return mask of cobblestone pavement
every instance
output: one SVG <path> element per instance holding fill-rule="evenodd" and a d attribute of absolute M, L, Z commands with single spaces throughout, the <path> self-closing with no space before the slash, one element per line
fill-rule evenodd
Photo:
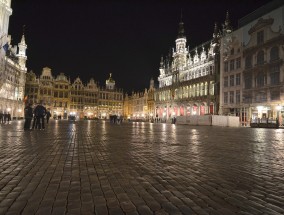
<path fill-rule="evenodd" d="M 284 130 L 212 127 L 140 123 L 125 123 L 117 125 L 102 121 L 84 121 L 72 122 L 62 121 L 50 121 L 45 130 L 23 131 L 23 122 L 13 122 L 9 125 L 0 125 L 0 214 L 23 214 L 27 215 L 36 214 L 108 214 L 115 215 L 126 214 L 131 215 L 140 214 L 144 215 L 153 214 L 219 214 L 223 215 L 238 214 L 284 214 Z"/>

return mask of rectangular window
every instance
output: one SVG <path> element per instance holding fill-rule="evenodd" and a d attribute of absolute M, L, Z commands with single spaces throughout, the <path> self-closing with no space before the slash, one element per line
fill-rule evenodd
<path fill-rule="evenodd" d="M 236 73 L 236 86 L 239 86 L 240 85 L 241 75 L 239 72 L 237 75 Z"/>
<path fill-rule="evenodd" d="M 261 72 L 257 75 L 256 79 L 256 83 L 257 87 L 263 87 L 265 84 L 265 79 L 266 79 L 264 74 Z"/>
<path fill-rule="evenodd" d="M 227 104 L 228 102 L 228 92 L 224 92 L 224 104 Z"/>
<path fill-rule="evenodd" d="M 214 66 L 210 66 L 210 74 L 213 74 L 214 72 Z"/>
<path fill-rule="evenodd" d="M 245 59 L 245 68 L 248 69 L 252 67 L 252 56 L 250 55 L 251 56 L 247 56 Z"/>
<path fill-rule="evenodd" d="M 242 68 L 241 67 L 241 57 L 240 57 L 236 59 L 236 69 Z"/>
<path fill-rule="evenodd" d="M 240 102 L 240 90 L 237 90 L 236 93 L 236 103 L 239 104 Z"/>
<path fill-rule="evenodd" d="M 261 31 L 257 32 L 257 45 L 259 45 L 264 43 L 264 31 Z"/>
<path fill-rule="evenodd" d="M 230 71 L 233 71 L 234 70 L 234 66 L 235 60 L 234 59 L 230 61 Z"/>
<path fill-rule="evenodd" d="M 224 65 L 224 71 L 227 72 L 228 72 L 228 62 L 225 62 Z"/>
<path fill-rule="evenodd" d="M 246 79 L 244 79 L 245 83 L 245 89 L 251 89 L 252 85 L 252 75 L 251 74 L 247 74 L 244 78 Z"/>
<path fill-rule="evenodd" d="M 271 96 L 271 100 L 280 100 L 280 91 L 272 91 L 270 92 Z"/>
<path fill-rule="evenodd" d="M 234 103 L 234 91 L 230 91 L 230 102 L 231 104 Z"/>
<path fill-rule="evenodd" d="M 234 75 L 230 75 L 230 86 L 234 86 Z"/>
<path fill-rule="evenodd" d="M 226 77 L 224 77 L 224 87 L 228 87 L 228 76 Z"/>
<path fill-rule="evenodd" d="M 275 85 L 279 84 L 280 80 L 280 74 L 279 70 L 280 72 L 279 66 L 273 66 L 272 68 L 271 66 L 270 75 L 271 85 Z"/>
<path fill-rule="evenodd" d="M 258 93 L 256 95 L 255 101 L 258 102 L 266 102 L 267 100 L 267 98 L 266 93 L 262 92 Z"/>

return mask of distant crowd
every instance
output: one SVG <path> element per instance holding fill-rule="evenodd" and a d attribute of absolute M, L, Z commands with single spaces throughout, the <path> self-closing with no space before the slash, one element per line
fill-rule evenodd
<path fill-rule="evenodd" d="M 8 123 L 8 125 L 11 120 L 11 114 L 8 112 L 4 112 L 4 114 L 1 110 L 0 115 L 0 124 L 4 124 Z"/>
<path fill-rule="evenodd" d="M 35 106 L 37 107 L 33 108 L 32 109 L 32 104 L 30 103 L 25 107 L 24 111 L 25 121 L 24 126 L 24 130 L 28 130 L 35 129 L 44 130 L 45 128 L 45 119 L 46 121 L 47 125 L 51 116 L 51 115 L 50 111 L 45 108 L 41 103 Z"/>

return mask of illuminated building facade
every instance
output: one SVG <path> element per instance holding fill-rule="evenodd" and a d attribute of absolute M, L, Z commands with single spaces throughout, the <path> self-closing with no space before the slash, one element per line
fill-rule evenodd
<path fill-rule="evenodd" d="M 155 90 L 154 85 L 154 81 L 155 80 L 151 79 L 149 89 L 145 89 L 144 92 L 133 92 L 129 97 L 127 93 L 125 96 L 123 107 L 124 113 L 124 117 L 125 117 L 132 120 L 139 120 L 146 121 L 150 119 L 154 116 L 154 110 L 155 105 L 154 100 L 154 94 Z"/>
<path fill-rule="evenodd" d="M 121 89 L 117 89 L 115 85 L 115 82 L 112 77 L 111 73 L 109 79 L 106 80 L 106 86 L 99 89 L 98 110 L 98 117 L 101 118 L 106 118 L 108 119 L 110 115 L 124 116 L 123 115 L 123 90 Z"/>
<path fill-rule="evenodd" d="M 175 39 L 176 46 L 165 59 L 162 57 L 160 64 L 159 88 L 154 92 L 155 106 L 155 117 L 165 121 L 176 116 L 203 115 L 208 114 L 213 114 L 218 112 L 219 102 L 219 50 L 219 33 L 216 25 L 215 28 L 212 40 L 205 43 L 191 50 L 187 47 L 187 41 L 184 29 L 183 22 L 180 22 L 178 36 L 176 40 Z"/>
<path fill-rule="evenodd" d="M 25 42 L 25 36 L 23 35 L 19 44 L 14 46 L 11 45 L 11 36 L 6 34 L 8 33 L 9 18 L 12 13 L 11 4 L 11 0 L 0 0 L 0 43 L 1 47 L 0 54 L 0 111 L 4 113 L 10 113 L 12 118 L 16 118 L 23 117 L 24 101 L 23 103 L 24 97 L 25 76 L 26 70 L 26 62 L 27 58 L 26 53 L 27 46 Z"/>
<path fill-rule="evenodd" d="M 283 63 L 284 55 L 284 22 L 282 17 L 284 16 L 284 9 L 283 2 L 279 1 L 275 1 L 267 4 L 245 17 L 239 20 L 239 28 L 223 37 L 221 41 L 221 88 L 220 107 L 222 114 L 228 114 L 240 116 L 243 125 L 249 125 L 249 121 L 264 120 L 275 120 L 277 117 L 283 125 L 284 99 L 284 67 Z"/>
<path fill-rule="evenodd" d="M 123 95 L 123 91 L 115 88 L 115 81 L 110 77 L 106 82 L 106 88 L 99 88 L 94 79 L 91 79 L 86 85 L 82 83 L 81 79 L 78 76 L 73 83 L 61 72 L 55 79 L 53 76 L 50 68 L 46 67 L 42 69 L 42 74 L 37 78 L 34 72 L 28 72 L 27 75 L 25 92 L 27 97 L 27 102 L 35 104 L 42 102 L 51 113 L 53 117 L 57 118 L 66 119 L 70 116 L 74 116 L 79 119 L 109 118 L 109 115 L 122 115 Z"/>

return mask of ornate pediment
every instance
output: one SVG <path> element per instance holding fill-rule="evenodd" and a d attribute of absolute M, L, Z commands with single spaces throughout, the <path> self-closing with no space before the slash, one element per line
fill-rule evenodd
<path fill-rule="evenodd" d="M 248 32 L 250 35 L 255 32 L 261 29 L 266 27 L 267 26 L 271 26 L 273 24 L 274 20 L 275 19 L 271 18 L 266 19 L 260 18 L 254 26 L 252 26 L 252 27 Z"/>

